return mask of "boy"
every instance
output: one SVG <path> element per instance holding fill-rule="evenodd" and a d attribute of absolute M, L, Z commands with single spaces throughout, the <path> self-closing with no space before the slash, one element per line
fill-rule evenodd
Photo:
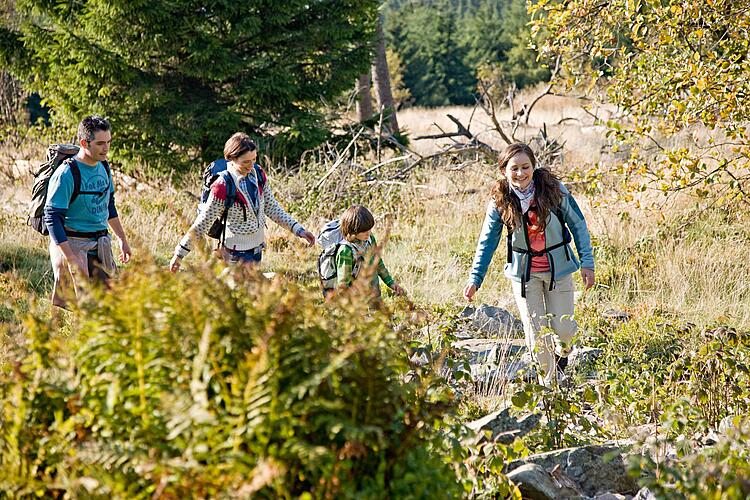
<path fill-rule="evenodd" d="M 348 288 L 365 265 L 365 256 L 370 253 L 368 265 L 373 263 L 375 256 L 376 241 L 371 231 L 374 226 L 374 217 L 368 209 L 360 205 L 355 205 L 347 209 L 340 218 L 340 229 L 346 243 L 342 242 L 336 254 L 335 261 L 337 272 L 337 279 L 336 288 Z M 373 275 L 371 283 L 376 297 L 380 296 L 379 278 L 398 295 L 406 294 L 404 290 L 393 278 L 388 271 L 382 259 L 378 257 L 377 273 Z"/>

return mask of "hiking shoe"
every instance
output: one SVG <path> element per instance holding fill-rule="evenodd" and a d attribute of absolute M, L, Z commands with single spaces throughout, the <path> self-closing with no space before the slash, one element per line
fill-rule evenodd
<path fill-rule="evenodd" d="M 556 355 L 555 354 L 556 368 L 558 372 L 563 373 L 567 367 L 568 365 L 568 357 L 566 356 L 564 357 Z"/>

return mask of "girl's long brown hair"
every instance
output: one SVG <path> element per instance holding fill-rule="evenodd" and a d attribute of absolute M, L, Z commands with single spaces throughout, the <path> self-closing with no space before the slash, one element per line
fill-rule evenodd
<path fill-rule="evenodd" d="M 504 223 L 513 231 L 519 226 L 522 220 L 522 215 L 520 203 L 516 195 L 512 193 L 505 172 L 507 165 L 511 158 L 520 153 L 527 155 L 534 169 L 532 178 L 535 185 L 535 193 L 534 197 L 540 226 L 540 230 L 544 230 L 549 213 L 555 207 L 559 206 L 562 200 L 562 193 L 559 178 L 546 168 L 536 168 L 536 158 L 530 147 L 524 143 L 514 143 L 507 146 L 499 156 L 498 165 L 503 175 L 492 189 L 492 197 Z"/>

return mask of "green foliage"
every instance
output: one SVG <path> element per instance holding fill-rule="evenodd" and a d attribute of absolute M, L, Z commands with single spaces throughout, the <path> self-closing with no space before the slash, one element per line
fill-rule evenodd
<path fill-rule="evenodd" d="M 604 318 L 595 309 L 579 315 L 583 320 L 579 325 L 582 330 L 588 332 L 585 344 L 602 349 L 603 353 L 597 362 L 596 369 L 600 380 L 596 388 L 598 395 L 596 404 L 599 411 L 608 417 L 615 430 L 623 431 L 632 426 L 657 422 L 666 404 L 674 400 L 673 386 L 668 383 L 670 379 L 670 366 L 679 359 L 683 346 L 682 341 L 691 331 L 691 325 L 674 325 L 672 318 L 655 314 L 639 320 L 622 321 Z"/>
<path fill-rule="evenodd" d="M 589 418 L 593 405 L 599 398 L 595 391 L 589 385 L 563 384 L 556 379 L 551 387 L 535 383 L 524 383 L 511 399 L 514 406 L 532 413 L 539 413 L 543 415 L 542 424 L 523 438 L 524 445 L 534 452 L 542 452 L 566 447 L 577 446 L 599 441 L 604 442 L 608 436 L 595 420 Z"/>
<path fill-rule="evenodd" d="M 673 461 L 658 463 L 649 456 L 631 456 L 629 467 L 631 474 L 642 477 L 638 482 L 660 498 L 674 498 L 696 500 L 700 499 L 721 500 L 727 499 L 734 500 L 747 499 L 750 495 L 750 429 L 747 419 L 736 417 L 726 435 L 715 444 Z"/>
<path fill-rule="evenodd" d="M 300 0 L 269 4 L 261 0 L 241 2 L 144 2 L 95 0 L 78 5 L 57 1 L 25 0 L 17 2 L 13 22 L 6 21 L 0 29 L 0 61 L 23 81 L 28 91 L 38 91 L 52 109 L 54 120 L 71 128 L 85 115 L 96 111 L 111 118 L 116 139 L 113 144 L 113 158 L 168 169 L 178 165 L 187 166 L 192 159 L 211 160 L 219 156 L 225 140 L 238 129 L 262 138 L 274 136 L 272 154 L 293 156 L 327 138 L 327 125 L 319 111 L 321 100 L 333 99 L 351 87 L 357 75 L 368 69 L 378 4 L 375 0 L 339 0 L 312 3 Z"/>
<path fill-rule="evenodd" d="M 0 483 L 5 491 L 104 495 L 133 498 L 151 497 L 156 490 L 167 497 L 252 495 L 262 498 L 289 498 L 308 493 L 315 497 L 365 498 L 459 496 L 461 486 L 444 451 L 444 438 L 437 431 L 450 394 L 428 372 L 406 385 L 400 379 L 408 369 L 404 341 L 380 311 L 361 314 L 364 301 L 350 295 L 324 310 L 316 294 L 279 281 L 270 283 L 238 270 L 229 280 L 217 279 L 208 267 L 177 276 L 148 266 L 141 272 L 128 272 L 112 290 L 91 290 L 72 335 L 64 342 L 50 341 L 50 325 L 37 321 L 30 322 L 26 333 L 32 340 L 15 372 L 3 371 L 0 380 L 0 429 Z"/>
<path fill-rule="evenodd" d="M 393 12 L 386 16 L 386 27 L 389 46 L 394 48 L 404 62 L 405 68 L 403 80 L 415 100 L 415 104 L 426 106 L 442 106 L 450 104 L 469 104 L 473 102 L 471 95 L 474 85 L 472 70 L 464 63 L 465 51 L 461 45 L 457 30 L 457 19 L 454 11 L 448 4 L 448 0 L 442 0 L 435 2 L 422 2 L 403 6 L 398 12 Z"/>
<path fill-rule="evenodd" d="M 487 88 L 491 84 L 497 85 L 493 97 L 501 102 L 505 97 L 507 85 L 513 85 L 519 89 L 550 79 L 550 70 L 539 61 L 537 51 L 530 48 L 531 38 L 528 15 L 525 0 L 507 0 L 499 4 L 486 3 L 481 5 L 475 14 L 466 20 L 465 35 L 470 48 L 468 59 L 471 67 L 475 69 L 479 80 L 484 82 Z"/>
<path fill-rule="evenodd" d="M 666 193 L 689 189 L 700 197 L 721 197 L 725 200 L 746 198 L 749 177 L 746 168 L 750 152 L 750 144 L 745 124 L 750 114 L 746 95 L 749 89 L 748 67 L 744 62 L 750 43 L 746 34 L 750 23 L 744 2 L 701 0 L 689 3 L 672 1 L 657 2 L 620 0 L 611 2 L 540 0 L 533 3 L 533 32 L 538 36 L 544 55 L 563 57 L 567 88 L 597 99 L 602 85 L 609 101 L 626 112 L 627 120 L 613 120 L 610 124 L 612 135 L 632 147 L 631 158 L 619 167 L 630 191 L 656 189 Z M 694 134 L 681 141 L 670 140 L 679 130 Z M 709 139 L 704 128 L 714 131 Z"/>
<path fill-rule="evenodd" d="M 426 0 L 414 2 L 388 1 L 386 12 L 386 29 L 389 45 L 404 62 L 404 83 L 413 97 L 415 105 L 434 106 L 453 104 L 474 104 L 472 94 L 476 89 L 477 79 L 499 83 L 505 90 L 505 85 L 514 83 L 520 88 L 548 78 L 550 73 L 536 59 L 536 52 L 528 48 L 530 40 L 525 0 L 484 0 L 460 2 L 445 0 L 435 2 Z"/>
<path fill-rule="evenodd" d="M 721 419 L 733 415 L 750 413 L 750 334 L 737 332 L 731 328 L 719 327 L 705 330 L 696 345 L 687 345 L 683 353 L 670 368 L 671 385 L 677 388 L 677 394 L 685 397 L 697 414 L 693 427 L 697 424 L 716 429 Z"/>

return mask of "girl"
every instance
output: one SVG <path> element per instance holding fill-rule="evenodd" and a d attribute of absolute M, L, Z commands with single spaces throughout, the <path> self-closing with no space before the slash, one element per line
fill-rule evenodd
<path fill-rule="evenodd" d="M 228 175 L 220 176 L 211 186 L 207 202 L 202 204 L 196 220 L 177 246 L 170 264 L 170 271 L 175 272 L 181 267 L 181 260 L 191 251 L 191 239 L 197 235 L 206 234 L 216 220 L 222 216 L 228 189 L 227 182 L 233 182 L 236 194 L 235 201 L 226 214 L 226 225 L 219 250 L 223 258 L 230 263 L 242 262 L 253 263 L 260 262 L 264 245 L 264 229 L 267 216 L 313 246 L 316 238 L 289 215 L 280 205 L 274 197 L 267 182 L 261 182 L 260 176 L 266 176 L 255 163 L 257 156 L 257 146 L 246 134 L 239 132 L 229 138 L 224 147 L 224 157 L 228 162 L 227 169 Z"/>
<path fill-rule="evenodd" d="M 464 297 L 470 302 L 482 283 L 501 236 L 503 225 L 507 228 L 507 262 L 504 268 L 505 275 L 512 281 L 513 291 L 524 326 L 527 346 L 537 357 L 544 383 L 550 384 L 558 371 L 565 369 L 572 339 L 577 327 L 574 318 L 574 287 L 572 274 L 580 268 L 585 289 L 594 285 L 594 261 L 589 233 L 583 216 L 574 198 L 554 174 L 544 168 L 536 168 L 536 159 L 529 146 L 522 143 L 515 143 L 506 147 L 499 157 L 499 165 L 504 174 L 494 187 L 476 250 L 469 281 L 464 290 Z M 579 258 L 570 249 L 571 233 Z M 555 335 L 541 332 L 544 327 L 551 328 Z"/>

